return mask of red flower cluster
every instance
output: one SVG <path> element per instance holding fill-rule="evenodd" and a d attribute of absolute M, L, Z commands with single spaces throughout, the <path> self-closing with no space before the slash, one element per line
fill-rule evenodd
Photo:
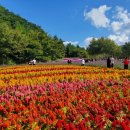
<path fill-rule="evenodd" d="M 0 96 L 0 129 L 3 130 L 7 128 L 20 130 L 23 129 L 33 129 L 37 130 L 44 129 L 54 129 L 77 130 L 106 129 L 118 129 L 129 130 L 130 128 L 130 81 L 123 78 L 120 84 L 115 80 L 85 80 L 81 81 L 79 80 L 68 82 L 68 81 L 52 83 L 45 83 L 42 85 L 26 86 L 22 86 L 6 87 L 5 89 L 1 89 L 2 94 Z"/>

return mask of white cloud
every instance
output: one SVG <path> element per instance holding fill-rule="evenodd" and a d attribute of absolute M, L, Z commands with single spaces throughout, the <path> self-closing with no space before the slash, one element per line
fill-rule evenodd
<path fill-rule="evenodd" d="M 116 8 L 116 12 L 114 16 L 114 21 L 111 22 L 112 35 L 111 33 L 108 37 L 109 38 L 113 40 L 117 43 L 120 44 L 124 44 L 124 43 L 129 41 L 130 39 L 130 13 L 122 7 L 117 6 Z"/>
<path fill-rule="evenodd" d="M 93 23 L 93 25 L 99 28 L 102 27 L 106 28 L 106 29 L 111 32 L 110 33 L 107 37 L 115 41 L 116 43 L 121 45 L 125 43 L 125 42 L 129 42 L 130 40 L 130 14 L 127 10 L 122 7 L 118 6 L 116 8 L 112 8 L 116 10 L 115 11 L 114 14 L 110 14 L 111 18 L 109 19 L 105 16 L 105 12 L 111 9 L 111 7 L 106 7 L 108 6 L 104 5 L 98 8 L 94 8 L 89 12 L 85 12 L 84 15 L 86 20 L 90 19 Z M 89 37 L 85 39 L 85 43 L 89 44 L 88 43 L 88 42 L 90 38 L 91 37 Z"/>
<path fill-rule="evenodd" d="M 73 45 L 78 45 L 80 43 L 77 41 L 64 41 L 63 44 L 66 45 L 70 43 Z"/>
<path fill-rule="evenodd" d="M 109 35 L 108 38 L 110 38 L 110 39 L 115 41 L 117 43 L 121 45 L 122 45 L 122 43 L 128 42 L 129 38 L 127 35 L 123 34 L 119 35 Z"/>
<path fill-rule="evenodd" d="M 94 25 L 94 26 L 99 27 L 104 27 L 105 28 L 109 26 L 110 21 L 105 15 L 106 11 L 110 10 L 110 7 L 105 6 L 107 5 L 102 5 L 104 6 L 100 6 L 99 8 L 94 8 L 89 12 L 84 11 L 84 16 L 86 20 L 90 19 L 91 21 Z"/>
<path fill-rule="evenodd" d="M 122 27 L 123 23 L 118 21 L 115 21 L 111 23 L 111 27 L 114 33 L 119 34 L 120 34 L 120 31 Z"/>
<path fill-rule="evenodd" d="M 122 21 L 124 21 L 122 22 L 126 24 L 130 22 L 130 13 L 127 13 L 129 12 L 122 7 L 117 6 L 116 9 L 117 13 L 116 18 Z"/>
<path fill-rule="evenodd" d="M 113 32 L 117 34 L 118 32 L 118 34 L 124 32 L 122 33 L 126 32 L 130 32 L 126 30 L 130 29 L 130 13 L 128 13 L 128 11 L 123 9 L 123 8 L 118 6 L 117 8 L 116 6 L 116 12 L 115 17 L 114 15 L 115 20 L 111 22 L 111 27 L 113 31 Z"/>

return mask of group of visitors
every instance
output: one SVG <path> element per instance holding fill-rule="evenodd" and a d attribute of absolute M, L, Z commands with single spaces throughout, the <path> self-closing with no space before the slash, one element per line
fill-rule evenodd
<path fill-rule="evenodd" d="M 36 65 L 36 59 L 35 58 L 29 62 L 29 65 Z"/>
<path fill-rule="evenodd" d="M 109 68 L 113 68 L 114 66 L 114 62 L 115 60 L 113 56 L 109 57 L 107 59 L 107 67 Z M 125 59 L 123 61 L 124 65 L 124 69 L 128 69 L 128 67 L 129 61 L 127 57 L 125 57 Z M 36 63 L 36 59 L 35 58 L 29 62 L 29 65 L 35 65 Z M 85 65 L 85 61 L 83 57 L 81 60 L 81 65 L 84 66 Z M 73 62 L 70 60 L 68 60 L 68 64 L 71 64 Z"/>
<path fill-rule="evenodd" d="M 85 65 L 85 61 L 83 57 L 80 61 L 81 61 L 81 65 L 84 66 Z M 67 61 L 69 65 L 70 64 L 73 62 L 70 60 Z"/>
<path fill-rule="evenodd" d="M 108 57 L 107 60 L 107 67 L 109 68 L 113 68 L 114 66 L 114 60 L 115 60 L 113 56 L 112 57 Z M 124 69 L 128 69 L 128 67 L 129 61 L 127 57 L 125 57 L 125 59 L 123 61 L 124 65 Z"/>
<path fill-rule="evenodd" d="M 112 57 L 108 57 L 107 62 L 107 67 L 109 68 L 113 68 L 114 66 L 114 60 L 115 60 L 113 56 Z"/>
<path fill-rule="evenodd" d="M 69 65 L 70 64 L 73 62 L 70 60 L 67 61 Z"/>

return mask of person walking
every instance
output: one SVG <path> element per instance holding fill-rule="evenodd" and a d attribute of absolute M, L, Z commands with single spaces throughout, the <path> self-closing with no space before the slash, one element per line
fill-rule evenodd
<path fill-rule="evenodd" d="M 111 66 L 111 60 L 109 56 L 107 59 L 107 68 L 110 68 Z"/>
<path fill-rule="evenodd" d="M 124 62 L 124 69 L 128 69 L 128 67 L 129 61 L 127 57 L 125 57 Z"/>

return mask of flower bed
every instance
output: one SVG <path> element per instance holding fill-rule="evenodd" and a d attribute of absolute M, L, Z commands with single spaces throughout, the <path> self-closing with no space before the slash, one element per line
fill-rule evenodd
<path fill-rule="evenodd" d="M 129 79 L 130 73 L 128 70 L 124 71 L 124 70 L 111 69 L 94 67 L 88 67 L 61 65 L 53 65 L 55 66 L 47 65 L 42 66 L 34 66 L 30 67 L 26 66 L 9 67 L 0 70 L 0 129 L 8 129 L 6 130 L 15 129 L 19 130 L 24 129 L 30 129 L 34 130 L 47 129 L 84 130 L 99 129 L 118 129 L 122 129 L 126 130 L 130 129 L 130 83 Z"/>

